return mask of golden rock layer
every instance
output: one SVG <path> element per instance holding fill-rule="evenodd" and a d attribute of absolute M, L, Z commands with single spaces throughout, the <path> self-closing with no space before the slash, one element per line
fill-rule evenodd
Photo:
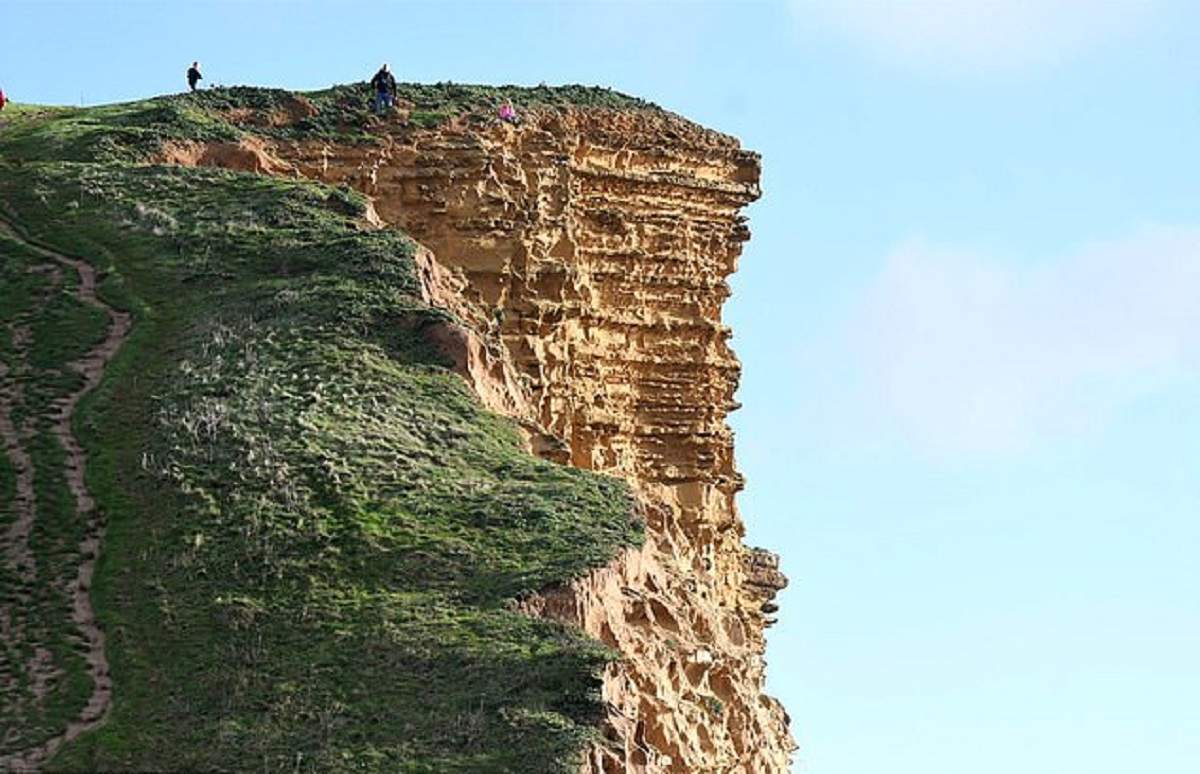
<path fill-rule="evenodd" d="M 525 609 L 579 626 L 626 656 L 604 675 L 605 738 L 588 752 L 587 772 L 786 772 L 793 747 L 782 705 L 764 694 L 764 629 L 776 607 L 771 598 L 786 582 L 773 555 L 742 545 L 744 529 L 733 501 L 742 481 L 734 466 L 732 434 L 726 423 L 740 371 L 720 312 L 748 230 L 739 210 L 759 196 L 759 158 L 732 139 L 664 112 L 584 109 L 531 112 L 519 128 L 479 118 L 428 131 L 382 123 L 379 145 L 329 145 L 309 142 L 212 149 L 176 149 L 175 161 L 237 166 L 278 173 L 284 170 L 361 190 L 372 198 L 379 217 L 406 230 L 433 254 L 421 253 L 422 272 L 431 297 L 451 305 L 476 331 L 449 329 L 438 334 L 488 405 L 517 417 L 530 432 L 535 452 L 573 465 L 624 477 L 641 493 L 647 522 L 647 544 L 568 586 L 526 601 Z"/>

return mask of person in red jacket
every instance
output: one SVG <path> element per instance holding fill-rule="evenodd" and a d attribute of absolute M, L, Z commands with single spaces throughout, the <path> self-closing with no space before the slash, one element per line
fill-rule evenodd
<path fill-rule="evenodd" d="M 7 99 L 5 94 L 2 88 L 0 88 L 0 110 L 3 110 L 7 103 Z"/>

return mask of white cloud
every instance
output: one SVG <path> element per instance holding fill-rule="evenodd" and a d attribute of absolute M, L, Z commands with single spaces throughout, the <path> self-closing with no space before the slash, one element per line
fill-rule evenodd
<path fill-rule="evenodd" d="M 960 69 L 1001 71 L 1064 60 L 1131 30 L 1155 12 L 1161 0 L 792 0 L 792 8 L 802 25 L 834 29 L 887 60 L 922 67 L 932 67 L 956 74 Z"/>
<path fill-rule="evenodd" d="M 912 243 L 891 254 L 852 319 L 852 344 L 865 368 L 867 397 L 912 440 L 935 451 L 1003 451 L 1017 448 L 1044 436 L 1096 427 L 1122 403 L 1163 387 L 1174 379 L 1194 375 L 1200 352 L 1200 229 L 1151 228 L 1120 241 L 1093 246 L 1047 266 L 1015 268 L 968 251 Z"/>

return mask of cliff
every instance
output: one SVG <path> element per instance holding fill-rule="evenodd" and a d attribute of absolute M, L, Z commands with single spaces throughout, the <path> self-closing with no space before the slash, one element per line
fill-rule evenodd
<path fill-rule="evenodd" d="M 577 625 L 628 657 L 606 673 L 609 745 L 598 745 L 591 755 L 594 771 L 783 771 L 790 747 L 782 709 L 762 695 L 763 609 L 782 580 L 752 571 L 763 563 L 744 548 L 733 496 L 740 487 L 726 415 L 733 406 L 739 367 L 719 315 L 747 230 L 738 210 L 759 195 L 758 156 L 739 149 L 736 141 L 660 112 L 568 109 L 527 111 L 522 127 L 464 122 L 436 130 L 411 132 L 387 123 L 376 131 L 380 144 L 357 148 L 319 141 L 275 144 L 272 154 L 303 176 L 354 186 L 370 196 L 380 217 L 414 235 L 445 266 L 462 271 L 468 296 L 501 356 L 515 366 L 521 391 L 510 404 L 529 408 L 529 418 L 561 445 L 561 459 L 575 466 L 618 475 L 634 483 L 645 501 L 650 543 L 607 569 L 527 603 L 527 608 Z"/>
<path fill-rule="evenodd" d="M 732 408 L 739 370 L 720 313 L 742 244 L 750 236 L 739 210 L 759 195 L 759 159 L 730 139 L 641 102 L 601 90 L 505 90 L 524 116 L 519 127 L 493 121 L 489 104 L 500 92 L 474 87 L 405 87 L 398 113 L 383 122 L 363 115 L 356 91 L 344 88 L 305 96 L 255 90 L 216 91 L 173 104 L 152 135 L 126 138 L 116 148 L 84 129 L 72 145 L 175 165 L 221 167 L 354 189 L 368 198 L 358 228 L 392 227 L 415 238 L 412 258 L 421 302 L 451 312 L 448 321 L 418 327 L 421 340 L 465 378 L 485 405 L 516 420 L 528 449 L 549 461 L 618 477 L 632 484 L 647 537 L 641 545 L 628 544 L 605 562 L 510 597 L 508 608 L 577 627 L 621 655 L 603 667 L 601 734 L 587 742 L 585 769 L 596 772 L 785 772 L 792 746 L 783 709 L 763 692 L 764 631 L 775 608 L 772 597 L 785 583 L 771 554 L 746 548 L 734 498 L 741 485 L 725 416 Z"/>

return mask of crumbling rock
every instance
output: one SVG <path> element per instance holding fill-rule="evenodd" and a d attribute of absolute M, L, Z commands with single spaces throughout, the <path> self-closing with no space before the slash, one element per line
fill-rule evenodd
<path fill-rule="evenodd" d="M 516 417 L 529 432 L 533 450 L 573 465 L 627 478 L 642 496 L 648 541 L 587 576 L 524 601 L 524 610 L 579 626 L 625 656 L 606 669 L 603 692 L 607 710 L 603 739 L 587 752 L 587 772 L 785 772 L 794 746 L 781 705 L 763 693 L 766 615 L 774 613 L 773 595 L 786 584 L 773 554 L 742 545 L 744 530 L 733 499 L 743 483 L 734 466 L 732 433 L 725 422 L 741 372 L 720 313 L 742 245 L 750 236 L 740 209 L 759 196 L 759 158 L 728 138 L 667 113 L 646 110 L 560 109 L 527 113 L 520 128 L 469 117 L 426 131 L 393 122 L 377 125 L 378 144 L 339 145 L 313 141 L 275 142 L 267 154 L 272 168 L 355 188 L 369 195 L 381 219 L 401 227 L 426 247 L 417 262 L 428 297 L 462 320 L 428 334 L 491 407 Z"/>
<path fill-rule="evenodd" d="M 257 138 L 247 137 L 236 142 L 206 143 L 191 141 L 175 141 L 164 143 L 153 160 L 160 163 L 175 164 L 186 166 L 203 166 L 266 174 L 280 174 L 291 171 L 289 166 L 274 156 L 263 141 Z"/>

